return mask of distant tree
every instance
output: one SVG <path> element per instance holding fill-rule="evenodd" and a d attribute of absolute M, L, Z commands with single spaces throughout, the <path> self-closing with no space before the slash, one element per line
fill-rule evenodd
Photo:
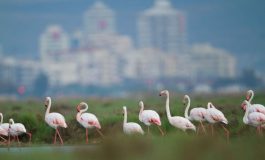
<path fill-rule="evenodd" d="M 34 96 L 40 97 L 44 96 L 47 90 L 48 90 L 49 84 L 47 75 L 43 73 L 40 73 L 35 80 L 33 86 L 33 92 Z"/>

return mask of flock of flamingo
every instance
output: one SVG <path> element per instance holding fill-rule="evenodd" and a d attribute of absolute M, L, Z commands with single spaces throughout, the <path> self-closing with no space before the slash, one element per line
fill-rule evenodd
<path fill-rule="evenodd" d="M 191 109 L 189 114 L 190 102 L 190 97 L 187 95 L 184 96 L 183 103 L 186 105 L 184 117 L 178 116 L 172 116 L 170 112 L 169 103 L 169 90 L 164 90 L 160 92 L 160 96 L 166 96 L 166 102 L 165 106 L 166 110 L 167 118 L 169 122 L 172 126 L 177 128 L 183 131 L 190 130 L 196 131 L 196 127 L 191 121 L 198 121 L 197 134 L 200 129 L 205 133 L 207 132 L 203 123 L 207 122 L 211 124 L 211 133 L 213 134 L 214 131 L 213 124 L 220 123 L 225 132 L 227 140 L 229 140 L 229 132 L 225 125 L 228 124 L 228 121 L 222 112 L 215 107 L 210 101 L 206 108 L 199 107 Z M 247 93 L 246 98 L 243 102 L 241 106 L 245 111 L 245 114 L 243 118 L 243 121 L 245 124 L 253 126 L 257 128 L 257 133 L 260 134 L 263 127 L 265 127 L 265 107 L 260 104 L 250 104 L 254 96 L 254 92 L 250 89 Z M 0 127 L 0 138 L 2 139 L 1 144 L 8 145 L 9 147 L 11 137 L 15 140 L 20 144 L 18 136 L 26 133 L 29 137 L 29 141 L 31 141 L 31 134 L 27 132 L 25 126 L 20 123 L 15 123 L 13 119 L 9 119 L 9 123 L 3 123 L 3 115 L 4 114 L 0 113 L 1 118 Z M 84 102 L 82 102 L 76 107 L 77 111 L 76 119 L 86 130 L 86 143 L 88 143 L 88 129 L 93 128 L 98 132 L 101 137 L 105 137 L 100 130 L 101 126 L 97 118 L 94 114 L 90 113 L 85 113 L 89 106 Z M 58 135 L 61 144 L 63 144 L 63 140 L 57 127 L 67 128 L 64 116 L 59 113 L 54 112 L 50 113 L 51 103 L 51 98 L 46 96 L 45 103 L 46 110 L 45 117 L 45 122 L 51 127 L 55 129 L 54 144 L 55 144 Z M 139 121 L 143 123 L 147 126 L 147 131 L 149 135 L 149 125 L 156 125 L 160 131 L 161 135 L 166 135 L 160 127 L 161 123 L 159 114 L 153 110 L 144 110 L 144 104 L 141 100 L 139 103 L 140 110 L 139 115 Z M 123 106 L 124 119 L 123 124 L 123 132 L 126 134 L 144 134 L 143 130 L 139 124 L 134 122 L 127 122 L 127 110 L 126 106 Z"/>

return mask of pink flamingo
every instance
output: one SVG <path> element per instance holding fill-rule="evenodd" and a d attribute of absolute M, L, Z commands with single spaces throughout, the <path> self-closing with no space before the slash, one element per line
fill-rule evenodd
<path fill-rule="evenodd" d="M 157 112 L 156 112 L 153 110 L 144 110 L 144 104 L 141 100 L 139 103 L 140 109 L 139 116 L 139 120 L 142 122 L 146 125 L 147 125 L 148 129 L 148 135 L 149 133 L 149 126 L 153 124 L 156 125 L 161 133 L 162 137 L 164 134 L 164 133 L 160 127 L 161 125 L 160 117 Z"/>
<path fill-rule="evenodd" d="M 166 111 L 168 120 L 171 125 L 182 130 L 183 131 L 187 131 L 185 130 L 190 129 L 196 131 L 196 127 L 186 118 L 178 116 L 174 116 L 172 117 L 170 112 L 169 103 L 169 92 L 168 90 L 164 90 L 160 92 L 160 96 L 165 95 L 166 97 Z"/>
<path fill-rule="evenodd" d="M 96 131 L 101 135 L 99 136 L 104 137 L 100 130 L 98 129 L 101 129 L 101 126 L 97 118 L 94 114 L 90 113 L 85 113 L 83 112 L 87 111 L 88 107 L 87 103 L 83 102 L 82 102 L 76 107 L 78 112 L 76 116 L 76 120 L 86 129 L 86 143 L 88 143 L 88 128 L 96 128 Z M 82 105 L 86 107 L 84 109 L 80 109 Z"/>
<path fill-rule="evenodd" d="M 124 133 L 129 135 L 134 134 L 142 134 L 143 136 L 144 132 L 139 124 L 134 122 L 127 122 L 127 107 L 125 106 L 123 106 L 124 118 L 123 127 L 123 131 Z"/>
<path fill-rule="evenodd" d="M 0 142 L 2 144 L 4 144 L 8 141 L 6 139 L 1 136 L 8 136 L 8 132 L 9 124 L 7 123 L 3 123 L 3 115 L 4 114 L 0 113 L 0 119 L 1 117 L 0 126 L 0 139 L 4 140 L 2 141 L 4 142 Z"/>
<path fill-rule="evenodd" d="M 249 109 L 249 113 L 255 112 L 259 112 L 265 114 L 265 107 L 263 105 L 259 104 L 251 104 L 252 101 L 254 97 L 254 91 L 252 90 L 250 90 L 247 92 L 246 99 L 250 104 Z M 242 105 L 242 107 L 241 105 L 242 109 L 246 111 L 246 105 Z"/>
<path fill-rule="evenodd" d="M 242 105 L 243 106 L 246 108 L 245 114 L 243 118 L 243 122 L 246 124 L 253 126 L 257 128 L 257 132 L 258 134 L 262 134 L 261 129 L 262 125 L 264 125 L 265 123 L 265 115 L 263 113 L 257 112 L 248 112 L 251 110 L 249 110 L 251 107 L 251 103 L 250 105 L 249 101 L 245 100 L 244 101 Z"/>
<path fill-rule="evenodd" d="M 27 134 L 29 137 L 29 142 L 31 142 L 31 136 L 32 136 L 30 132 L 29 134 L 26 130 L 25 126 L 21 123 L 14 123 L 14 121 L 11 117 L 11 119 L 9 119 L 9 131 L 8 129 L 9 135 L 8 133 L 9 137 L 8 144 L 10 144 L 10 136 L 15 137 L 13 138 L 17 139 L 18 144 L 20 145 L 20 142 L 18 136 L 23 134 Z"/>
<path fill-rule="evenodd" d="M 206 117 L 207 112 L 206 108 L 199 107 L 191 109 L 190 112 L 189 116 L 188 113 L 188 112 L 190 105 L 190 97 L 187 95 L 185 95 L 183 101 L 184 105 L 186 102 L 187 104 L 185 111 L 185 118 L 186 118 L 192 121 L 196 121 L 200 123 L 201 128 L 202 128 L 204 133 L 206 133 L 205 127 L 204 126 L 202 122 L 206 121 L 205 117 Z M 199 128 L 198 126 L 197 133 L 199 133 Z"/>
<path fill-rule="evenodd" d="M 220 110 L 216 109 L 214 105 L 210 102 L 209 102 L 207 106 L 207 113 L 205 117 L 208 122 L 212 124 L 211 125 L 212 134 L 213 136 L 213 124 L 222 122 L 220 123 L 228 124 L 228 121 L 224 115 Z M 223 128 L 226 134 L 227 140 L 228 142 L 229 140 L 229 132 L 227 128 L 222 125 L 221 125 Z"/>
<path fill-rule="evenodd" d="M 50 97 L 46 97 L 45 103 L 45 107 L 47 107 L 45 115 L 45 121 L 48 125 L 56 130 L 55 132 L 54 141 L 54 145 L 56 142 L 56 136 L 58 135 L 60 139 L 61 144 L 63 145 L 63 141 L 59 132 L 58 127 L 68 128 L 67 127 L 67 123 L 66 125 L 65 118 L 59 113 L 55 113 L 57 112 L 50 113 L 51 103 L 51 99 Z"/>

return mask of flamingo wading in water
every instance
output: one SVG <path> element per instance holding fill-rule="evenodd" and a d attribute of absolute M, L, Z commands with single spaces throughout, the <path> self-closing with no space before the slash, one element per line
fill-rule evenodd
<path fill-rule="evenodd" d="M 178 116 L 174 116 L 172 117 L 170 112 L 169 103 L 169 92 L 168 90 L 164 90 L 160 92 L 160 96 L 165 95 L 166 97 L 166 111 L 168 120 L 171 125 L 182 130 L 183 131 L 187 131 L 185 130 L 190 129 L 196 131 L 196 127 L 186 118 Z"/>
<path fill-rule="evenodd" d="M 160 127 L 161 125 L 160 117 L 158 113 L 153 110 L 144 110 L 144 104 L 141 100 L 139 103 L 140 109 L 139 116 L 139 120 L 145 124 L 148 128 L 148 135 L 149 133 L 149 126 L 153 124 L 157 126 L 162 136 L 164 135 L 164 133 Z"/>
<path fill-rule="evenodd" d="M 249 101 L 245 100 L 244 101 L 242 104 L 246 109 L 245 114 L 243 118 L 243 122 L 246 124 L 253 126 L 257 128 L 257 133 L 261 135 L 262 134 L 261 129 L 262 125 L 264 125 L 265 123 L 265 115 L 263 113 L 257 112 L 251 112 L 250 114 L 249 110 L 251 107 L 251 103 L 250 105 Z"/>
<path fill-rule="evenodd" d="M 218 123 L 228 124 L 228 121 L 224 115 L 220 110 L 216 109 L 214 105 L 210 102 L 207 105 L 207 112 L 206 117 L 205 117 L 208 122 L 211 123 L 211 128 L 212 134 L 213 136 L 213 124 Z M 228 142 L 229 140 L 229 130 L 225 127 L 223 126 L 225 125 L 221 125 L 225 132 L 227 139 Z"/>
<path fill-rule="evenodd" d="M 202 122 L 206 121 L 205 117 L 207 113 L 206 108 L 199 107 L 191 109 L 190 112 L 189 116 L 188 113 L 188 111 L 190 107 L 190 97 L 187 95 L 185 95 L 183 100 L 184 106 L 187 102 L 187 105 L 185 109 L 185 118 L 190 120 L 191 121 L 196 121 L 200 123 L 201 128 L 202 128 L 204 133 L 206 133 L 205 127 L 204 126 Z M 198 129 L 197 128 L 197 133 L 199 133 L 199 127 L 197 127 Z"/>
<path fill-rule="evenodd" d="M 67 123 L 66 125 L 65 118 L 59 113 L 55 113 L 57 112 L 50 113 L 51 103 L 51 99 L 50 97 L 46 97 L 45 102 L 45 106 L 47 109 L 46 108 L 45 118 L 45 122 L 51 127 L 55 129 L 54 144 L 56 143 L 56 139 L 57 135 L 59 136 L 61 144 L 63 144 L 63 141 L 59 132 L 58 127 L 68 128 L 67 127 Z"/>
<path fill-rule="evenodd" d="M 104 137 L 100 130 L 98 129 L 101 129 L 101 126 L 97 118 L 94 114 L 90 113 L 85 113 L 83 112 L 87 111 L 88 107 L 87 103 L 83 102 L 82 102 L 76 107 L 78 112 L 76 116 L 76 120 L 86 129 L 86 143 L 88 143 L 88 128 L 96 128 L 96 130 L 100 135 L 100 136 Z M 83 109 L 80 108 L 83 106 L 85 106 L 85 108 Z"/>
<path fill-rule="evenodd" d="M 125 106 L 123 106 L 124 119 L 123 124 L 123 131 L 124 133 L 129 135 L 134 134 L 142 134 L 143 136 L 144 132 L 139 124 L 134 122 L 127 122 L 127 107 Z"/>

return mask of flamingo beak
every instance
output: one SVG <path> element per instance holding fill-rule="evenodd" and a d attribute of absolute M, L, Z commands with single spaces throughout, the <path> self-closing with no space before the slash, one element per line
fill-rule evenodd
<path fill-rule="evenodd" d="M 80 111 L 79 105 L 77 107 L 76 106 L 77 112 L 81 112 Z"/>
<path fill-rule="evenodd" d="M 159 95 L 160 96 L 162 96 L 161 92 Z"/>

